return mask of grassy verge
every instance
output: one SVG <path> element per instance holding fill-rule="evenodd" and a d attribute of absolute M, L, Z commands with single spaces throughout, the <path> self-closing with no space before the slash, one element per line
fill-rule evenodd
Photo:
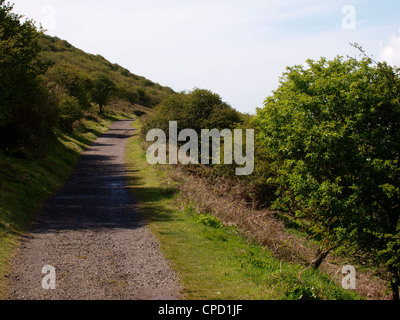
<path fill-rule="evenodd" d="M 130 186 L 138 202 L 140 209 L 147 219 L 150 228 L 159 239 L 164 254 L 179 275 L 184 289 L 186 299 L 226 300 L 239 299 L 255 300 L 308 299 L 359 299 L 355 293 L 338 287 L 329 277 L 317 271 L 307 271 L 302 273 L 303 266 L 278 260 L 266 249 L 241 237 L 235 228 L 224 226 L 215 216 L 204 214 L 197 214 L 194 204 L 187 201 L 177 190 L 168 176 L 168 170 L 160 170 L 147 164 L 144 152 L 140 144 L 138 133 L 129 141 L 126 153 Z M 134 126 L 139 130 L 141 125 L 135 122 Z"/>
<path fill-rule="evenodd" d="M 20 236 L 25 233 L 33 218 L 43 205 L 44 201 L 60 187 L 68 177 L 77 161 L 79 154 L 86 149 L 95 138 L 107 130 L 110 124 L 115 121 L 125 116 L 111 113 L 100 118 L 93 109 L 87 113 L 85 118 L 80 121 L 72 134 L 57 133 L 55 139 L 50 139 L 41 153 L 34 153 L 20 150 L 14 153 L 0 152 L 0 300 L 5 298 L 6 277 L 9 270 L 9 262 L 13 252 L 19 241 Z"/>

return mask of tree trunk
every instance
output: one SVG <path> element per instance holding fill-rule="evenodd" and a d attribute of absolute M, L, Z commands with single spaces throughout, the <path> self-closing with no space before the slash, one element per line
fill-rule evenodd
<path fill-rule="evenodd" d="M 310 263 L 308 269 L 310 269 L 317 270 L 320 266 L 329 253 L 332 249 L 333 248 L 330 248 L 322 250 L 319 248 L 316 256 Z"/>
<path fill-rule="evenodd" d="M 399 287 L 400 285 L 400 276 L 398 271 L 392 271 L 391 274 L 391 280 L 390 282 L 393 295 L 393 300 L 399 301 L 400 299 Z"/>
<path fill-rule="evenodd" d="M 104 105 L 100 104 L 99 103 L 100 111 L 99 110 L 100 114 L 103 114 L 103 106 Z"/>

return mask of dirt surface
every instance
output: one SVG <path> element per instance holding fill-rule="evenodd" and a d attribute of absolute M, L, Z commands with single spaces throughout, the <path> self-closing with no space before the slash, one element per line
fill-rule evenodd
<path fill-rule="evenodd" d="M 171 300 L 179 299 L 179 288 L 178 279 L 161 253 L 158 241 L 148 229 L 142 217 L 135 208 L 135 203 L 126 183 L 124 160 L 124 152 L 127 139 L 132 136 L 131 121 L 117 121 L 111 126 L 110 131 L 98 138 L 88 150 L 82 154 L 79 163 L 68 181 L 46 204 L 42 213 L 34 224 L 30 233 L 24 237 L 12 263 L 12 271 L 9 277 L 9 299 L 16 300 Z M 42 280 L 46 284 L 52 284 L 48 279 L 49 273 L 42 273 L 43 267 L 48 265 L 54 267 L 56 289 L 46 289 L 42 288 Z"/>

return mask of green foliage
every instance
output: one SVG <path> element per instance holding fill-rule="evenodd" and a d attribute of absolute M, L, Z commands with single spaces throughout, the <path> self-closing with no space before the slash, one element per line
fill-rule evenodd
<path fill-rule="evenodd" d="M 190 92 L 182 92 L 173 94 L 164 99 L 155 109 L 154 112 L 143 118 L 143 128 L 140 132 L 144 141 L 148 131 L 152 129 L 162 129 L 168 137 L 169 131 L 169 122 L 173 121 L 177 121 L 178 127 L 178 131 L 186 129 L 191 129 L 196 131 L 200 137 L 202 129 L 218 129 L 218 130 L 238 128 L 244 121 L 243 115 L 224 102 L 219 95 L 208 90 L 202 89 L 195 89 Z M 191 165 L 184 168 L 195 174 L 206 176 L 208 178 L 229 175 L 234 175 L 235 169 L 235 165 L 215 165 L 211 164 L 206 166 L 202 165 Z M 220 153 L 222 159 L 224 148 L 224 139 L 221 138 Z"/>
<path fill-rule="evenodd" d="M 204 224 L 202 225 L 208 226 L 214 228 L 218 228 L 222 226 L 222 225 L 218 218 L 210 214 L 200 214 L 196 216 L 197 220 L 196 218 L 197 223 Z"/>
<path fill-rule="evenodd" d="M 400 84 L 399 71 L 385 64 L 372 65 L 372 60 L 365 58 L 360 61 L 350 58 L 346 60 L 338 57 L 331 61 L 323 59 L 317 62 L 308 60 L 308 67 L 300 66 L 289 68 L 282 78 L 280 87 L 265 102 L 265 107 L 258 110 L 255 123 L 258 128 L 258 137 L 263 144 L 270 165 L 276 168 L 277 174 L 268 178 L 270 182 L 279 186 L 279 196 L 274 208 L 291 212 L 303 222 L 309 233 L 322 240 L 322 245 L 328 248 L 344 245 L 361 248 L 377 264 L 384 264 L 392 277 L 398 279 L 400 258 L 399 250 L 400 184 L 399 174 L 400 126 Z"/>
<path fill-rule="evenodd" d="M 203 129 L 217 129 L 234 128 L 237 124 L 242 122 L 240 113 L 233 109 L 221 99 L 219 95 L 208 90 L 200 89 L 196 89 L 188 93 L 183 92 L 174 94 L 163 100 L 161 104 L 156 109 L 154 113 L 145 120 L 143 132 L 145 134 L 149 129 L 158 128 L 168 132 L 168 126 L 170 121 L 178 121 L 178 131 L 187 128 L 193 129 L 199 133 Z"/>
<path fill-rule="evenodd" d="M 77 98 L 69 96 L 70 95 L 65 95 L 58 103 L 58 110 L 57 108 L 58 113 L 59 123 L 62 130 L 66 132 L 72 132 L 73 128 L 73 123 L 78 120 L 82 118 L 83 114 L 82 110 L 80 106 Z"/>
<path fill-rule="evenodd" d="M 131 73 L 130 71 L 116 64 L 112 64 L 103 57 L 99 55 L 92 55 L 74 47 L 66 41 L 53 37 L 43 35 L 39 41 L 40 45 L 44 50 L 39 54 L 42 61 L 52 61 L 55 67 L 60 67 L 69 69 L 74 76 L 78 75 L 80 79 L 80 85 L 88 91 L 90 100 L 93 82 L 101 74 L 107 77 L 114 83 L 115 87 L 114 98 L 127 101 L 133 105 L 137 104 L 152 108 L 173 92 L 170 88 L 164 87 L 145 78 Z M 72 92 L 71 94 L 79 99 L 81 104 L 81 98 Z"/>
<path fill-rule="evenodd" d="M 315 291 L 315 288 L 310 286 L 300 285 L 296 285 L 285 291 L 285 295 L 288 300 L 318 300 L 318 297 Z"/>
<path fill-rule="evenodd" d="M 34 142 L 29 138 L 34 132 L 38 132 L 36 136 L 49 134 L 47 122 L 53 117 L 53 108 L 49 102 L 48 97 L 42 85 L 42 77 L 48 65 L 37 60 L 38 55 L 40 51 L 39 39 L 41 34 L 30 20 L 22 22 L 22 17 L 12 12 L 13 7 L 1 0 L 0 3 L 0 140 L 0 144 L 5 145 L 12 145 L 24 141 L 28 144 Z"/>
<path fill-rule="evenodd" d="M 93 81 L 81 70 L 77 67 L 69 63 L 60 62 L 50 67 L 46 74 L 46 80 L 50 88 L 55 92 L 62 92 L 67 94 L 72 97 L 76 98 L 82 110 L 90 109 L 91 96 L 91 92 L 93 85 Z"/>
<path fill-rule="evenodd" d="M 103 106 L 107 104 L 111 98 L 114 93 L 116 89 L 114 82 L 104 74 L 98 74 L 95 78 L 93 86 L 92 97 L 95 103 L 97 103 L 100 107 L 100 113 L 103 113 Z"/>

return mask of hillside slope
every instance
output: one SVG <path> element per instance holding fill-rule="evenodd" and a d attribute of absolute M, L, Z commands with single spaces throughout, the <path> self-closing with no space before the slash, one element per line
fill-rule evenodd
<path fill-rule="evenodd" d="M 172 88 L 166 87 L 140 76 L 134 74 L 117 64 L 112 63 L 101 56 L 87 53 L 73 46 L 65 40 L 43 34 L 40 40 L 40 44 L 43 49 L 39 57 L 45 61 L 50 61 L 54 63 L 49 69 L 46 75 L 52 79 L 58 75 L 60 80 L 63 80 L 59 77 L 69 75 L 70 77 L 77 76 L 83 77 L 84 81 L 92 80 L 99 74 L 103 74 L 110 78 L 116 85 L 116 89 L 115 98 L 127 100 L 133 105 L 137 104 L 149 107 L 153 107 L 159 103 L 162 99 L 173 92 Z"/>

